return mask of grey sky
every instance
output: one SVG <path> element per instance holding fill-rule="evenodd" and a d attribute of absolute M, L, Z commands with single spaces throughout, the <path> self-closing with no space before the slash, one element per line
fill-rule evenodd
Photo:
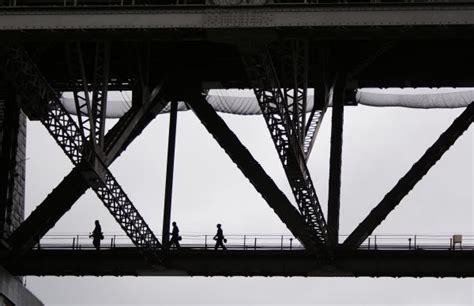
<path fill-rule="evenodd" d="M 119 278 L 27 277 L 27 286 L 48 305 L 59 304 L 185 304 L 321 304 L 456 304 L 473 305 L 473 280 L 446 279 L 294 278 L 203 278 L 125 277 Z M 462 110 L 418 110 L 395 108 L 358 107 L 346 107 L 344 135 L 341 212 L 341 234 L 348 234 L 382 198 L 385 194 L 451 123 Z M 182 234 L 214 234 L 216 222 L 222 223 L 225 234 L 284 234 L 289 233 L 273 212 L 199 122 L 192 112 L 178 114 L 178 132 L 172 219 L 178 222 Z M 473 140 L 471 127 L 444 156 L 378 229 L 376 233 L 419 234 L 474 234 L 473 187 Z M 111 168 L 113 173 L 156 234 L 161 233 L 168 122 L 168 115 L 160 115 L 116 162 Z M 30 213 L 73 167 L 43 127 L 31 121 L 28 127 L 26 214 Z M 283 191 L 293 200 L 284 173 L 262 117 L 221 115 Z M 89 233 L 93 228 L 93 220 L 100 219 L 104 233 L 122 233 L 119 227 L 93 193 L 89 190 L 57 224 L 52 233 Z M 331 109 L 329 110 L 309 162 L 309 166 L 320 199 L 326 212 Z"/>

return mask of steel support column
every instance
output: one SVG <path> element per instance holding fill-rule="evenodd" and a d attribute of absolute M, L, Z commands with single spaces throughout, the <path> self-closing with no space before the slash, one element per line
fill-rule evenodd
<path fill-rule="evenodd" d="M 169 242 L 169 234 L 171 213 L 173 180 L 175 151 L 176 137 L 177 115 L 177 101 L 171 101 L 170 120 L 168 143 L 167 169 L 166 176 L 165 198 L 164 202 L 163 225 L 162 238 L 162 242 L 164 249 L 168 248 Z"/>
<path fill-rule="evenodd" d="M 338 244 L 339 226 L 340 202 L 341 174 L 342 151 L 343 133 L 343 127 L 344 105 L 345 80 L 344 76 L 340 76 L 336 80 L 333 91 L 332 108 L 331 148 L 330 159 L 329 187 L 328 198 L 328 235 L 332 247 L 336 248 Z"/>
<path fill-rule="evenodd" d="M 307 249 L 312 251 L 319 250 L 317 242 L 312 235 L 312 230 L 288 199 L 268 175 L 247 149 L 208 103 L 198 90 L 194 95 L 191 95 L 187 101 L 193 111 L 209 132 L 216 140 L 242 172 L 275 212 L 282 221 L 295 236 Z"/>
<path fill-rule="evenodd" d="M 472 102 L 438 139 L 411 168 L 385 196 L 382 200 L 357 227 L 343 243 L 343 247 L 355 249 L 360 246 L 364 241 L 400 202 L 414 187 L 442 156 L 468 128 L 474 120 L 474 102 Z"/>

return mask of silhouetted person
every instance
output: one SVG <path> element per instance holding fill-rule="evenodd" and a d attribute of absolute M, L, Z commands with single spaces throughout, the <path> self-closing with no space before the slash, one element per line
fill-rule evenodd
<path fill-rule="evenodd" d="M 90 238 L 93 238 L 93 244 L 96 249 L 96 250 L 100 250 L 100 241 L 104 238 L 99 221 L 97 220 L 95 220 L 95 227 L 92 233 L 92 234 L 89 235 Z"/>
<path fill-rule="evenodd" d="M 172 222 L 172 226 L 173 228 L 171 234 L 171 238 L 169 243 L 169 247 L 170 249 L 173 245 L 177 248 L 180 248 L 179 240 L 181 240 L 181 238 L 179 235 L 179 229 L 175 222 Z"/>
<path fill-rule="evenodd" d="M 217 224 L 217 232 L 213 239 L 216 240 L 215 248 L 213 249 L 217 250 L 219 248 L 217 247 L 222 247 L 223 250 L 226 250 L 226 248 L 224 244 L 225 241 L 226 243 L 226 239 L 224 237 L 223 232 L 221 226 L 221 224 Z"/>

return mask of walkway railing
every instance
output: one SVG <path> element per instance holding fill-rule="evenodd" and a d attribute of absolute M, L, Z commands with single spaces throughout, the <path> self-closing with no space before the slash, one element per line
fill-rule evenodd
<path fill-rule="evenodd" d="M 474 235 L 372 235 L 361 245 L 360 250 L 469 250 L 474 250 Z M 287 251 L 304 249 L 299 241 L 290 235 L 226 235 L 227 242 L 226 247 L 230 250 L 243 250 L 247 251 L 258 250 L 282 250 Z M 34 247 L 37 249 L 65 249 L 76 250 L 93 249 L 92 240 L 88 234 L 79 234 L 75 235 L 67 234 L 53 234 L 44 236 L 42 240 Z M 182 239 L 180 243 L 182 249 L 207 250 L 214 250 L 215 241 L 212 239 L 214 235 L 182 235 Z M 134 246 L 126 235 L 118 234 L 104 234 L 104 238 L 101 242 L 101 249 L 130 248 Z M 339 241 L 343 241 L 347 236 L 341 235 Z"/>

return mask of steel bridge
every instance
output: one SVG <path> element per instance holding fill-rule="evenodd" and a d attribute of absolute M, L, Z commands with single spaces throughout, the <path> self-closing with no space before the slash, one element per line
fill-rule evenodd
<path fill-rule="evenodd" d="M 354 91 L 363 87 L 474 87 L 473 65 L 474 43 L 474 1 L 235 1 L 59 0 L 55 1 L 3 0 L 0 4 L 0 82 L 2 97 L 10 106 L 20 108 L 31 120 L 40 120 L 75 167 L 64 179 L 12 233 L 1 238 L 0 263 L 12 273 L 20 275 L 183 275 L 384 276 L 433 276 L 474 277 L 474 251 L 470 248 L 422 249 L 372 249 L 361 247 L 373 232 L 471 124 L 474 116 L 474 104 L 470 104 L 345 240 L 339 240 L 339 226 L 343 119 L 345 106 L 354 104 Z M 248 249 L 214 252 L 197 248 L 168 249 L 175 144 L 177 101 L 185 101 L 210 133 L 288 228 L 302 247 L 295 249 Z M 171 107 L 166 190 L 162 239 L 154 233 L 108 168 L 170 102 Z M 248 88 L 254 91 L 297 204 L 296 208 L 205 99 L 208 90 L 223 88 Z M 38 242 L 89 188 L 93 190 L 135 246 L 131 248 L 113 248 L 99 251 L 83 249 L 38 249 Z M 324 216 L 307 164 L 321 124 L 329 103 L 333 106 L 332 123 L 328 215 Z M 131 90 L 133 107 L 105 134 L 107 95 L 110 90 Z M 72 92 L 78 116 L 73 118 L 59 101 L 62 92 Z M 308 90 L 314 90 L 316 102 L 309 114 L 305 110 Z"/>

